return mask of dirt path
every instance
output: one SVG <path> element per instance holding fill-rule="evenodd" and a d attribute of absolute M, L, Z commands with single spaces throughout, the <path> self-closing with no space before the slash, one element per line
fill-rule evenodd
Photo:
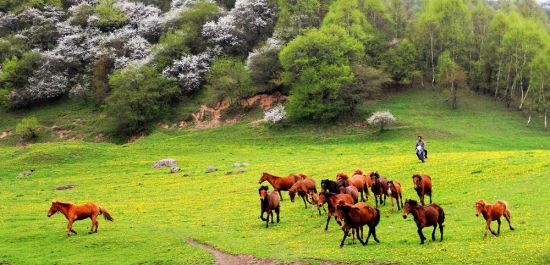
<path fill-rule="evenodd" d="M 284 263 L 269 259 L 262 259 L 255 257 L 251 255 L 244 254 L 238 255 L 232 255 L 221 251 L 213 247 L 199 242 L 192 239 L 187 239 L 186 242 L 188 243 L 206 250 L 212 254 L 215 258 L 217 265 L 253 265 L 257 264 L 270 265 L 284 264 Z M 317 261 L 324 265 L 336 265 L 340 263 L 333 263 L 325 261 Z M 300 262 L 295 262 L 291 265 L 300 265 L 309 264 L 309 262 L 304 263 Z"/>

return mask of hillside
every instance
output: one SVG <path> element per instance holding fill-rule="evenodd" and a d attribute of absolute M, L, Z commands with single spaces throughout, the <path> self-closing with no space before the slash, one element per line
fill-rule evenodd
<path fill-rule="evenodd" d="M 549 262 L 550 242 L 542 236 L 549 233 L 549 212 L 540 209 L 550 195 L 550 183 L 547 177 L 550 140 L 539 128 L 527 128 L 520 113 L 507 111 L 500 103 L 477 96 L 462 96 L 457 110 L 451 110 L 440 94 L 428 89 L 416 89 L 395 95 L 371 108 L 392 110 L 400 122 L 382 134 L 359 127 L 336 125 L 321 127 L 314 124 L 296 124 L 286 129 L 265 127 L 244 122 L 207 130 L 159 129 L 133 143 L 124 145 L 70 141 L 34 144 L 26 147 L 0 147 L 0 166 L 0 223 L 5 228 L 0 230 L 0 262 L 11 264 L 70 264 L 84 262 L 119 264 L 139 263 L 152 264 L 210 264 L 215 260 L 207 252 L 185 242 L 191 238 L 232 254 L 247 254 L 284 262 L 303 261 L 314 264 L 318 261 L 392 263 L 414 264 L 423 263 L 442 264 L 465 263 L 492 264 L 543 264 Z M 382 219 L 377 229 L 380 245 L 372 242 L 366 247 L 348 241 L 342 251 L 337 248 L 343 233 L 332 220 L 327 233 L 322 230 L 326 220 L 324 216 L 311 215 L 300 202 L 291 203 L 285 191 L 280 222 L 266 229 L 257 216 L 259 209 L 257 190 L 261 172 L 268 171 L 278 176 L 301 171 L 319 182 L 325 178 L 333 179 L 338 171 L 350 172 L 357 167 L 376 171 L 403 184 L 405 198 L 418 198 L 412 189 L 411 174 L 418 172 L 430 174 L 434 181 L 434 200 L 446 211 L 445 240 L 420 245 L 412 217 L 404 221 L 400 212 L 391 212 L 389 204 L 381 207 Z M 79 234 L 65 240 L 66 219 L 59 214 L 47 219 L 46 212 L 52 199 L 80 202 L 93 201 L 108 209 L 115 218 L 113 223 L 100 219 L 99 234 L 87 235 L 88 220 L 76 222 L 74 228 Z M 481 240 L 485 221 L 475 216 L 474 201 L 479 198 L 507 200 L 511 206 L 514 231 L 503 228 L 500 236 Z M 425 135 L 430 155 L 428 162 L 422 165 L 414 156 L 413 144 L 417 134 Z M 151 169 L 152 162 L 165 157 L 175 158 L 183 171 L 169 175 L 166 169 Z M 234 172 L 233 162 L 249 162 L 242 175 Z M 37 169 L 30 177 L 17 177 L 18 173 L 31 168 Z M 77 184 L 74 189 L 54 190 L 58 185 Z M 213 173 L 205 173 L 207 166 L 216 166 L 219 170 Z M 373 205 L 372 197 L 367 204 Z"/>

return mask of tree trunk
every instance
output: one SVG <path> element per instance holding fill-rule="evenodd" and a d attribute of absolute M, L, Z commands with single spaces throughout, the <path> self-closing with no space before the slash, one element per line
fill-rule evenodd
<path fill-rule="evenodd" d="M 520 110 L 522 110 L 523 106 L 523 105 L 528 95 L 531 85 L 529 83 L 527 90 L 524 95 L 524 93 L 522 88 L 522 93 L 521 100 L 520 104 L 518 108 Z"/>
<path fill-rule="evenodd" d="M 544 130 L 546 131 L 548 127 L 547 124 L 547 115 L 548 107 L 545 107 L 544 110 Z"/>
<path fill-rule="evenodd" d="M 432 88 L 434 87 L 435 83 L 435 71 L 434 56 L 433 39 L 433 32 L 430 32 L 430 43 L 431 57 L 432 75 Z"/>
<path fill-rule="evenodd" d="M 532 115 L 530 114 L 528 118 L 528 120 L 526 124 L 526 126 L 529 126 L 530 124 Z"/>
<path fill-rule="evenodd" d="M 383 131 L 384 129 L 385 123 L 384 122 L 380 122 L 380 131 Z"/>
<path fill-rule="evenodd" d="M 500 78 L 501 72 L 501 63 L 503 63 L 499 60 L 497 76 L 497 83 L 494 97 L 496 98 L 498 97 L 499 87 Z"/>

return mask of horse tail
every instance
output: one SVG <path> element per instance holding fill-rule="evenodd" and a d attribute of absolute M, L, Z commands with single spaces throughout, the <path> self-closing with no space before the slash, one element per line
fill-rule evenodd
<path fill-rule="evenodd" d="M 110 221 L 114 221 L 114 219 L 106 209 L 102 207 L 99 207 L 100 213 L 101 214 L 103 215 L 105 219 Z"/>
<path fill-rule="evenodd" d="M 374 222 L 374 226 L 377 226 L 379 224 L 380 220 L 380 213 L 379 209 L 375 208 L 377 214 L 376 215 Z"/>
<path fill-rule="evenodd" d="M 443 225 L 443 223 L 445 220 L 445 215 L 444 210 L 440 207 L 438 205 L 438 210 L 439 214 L 438 223 L 441 225 Z"/>
<path fill-rule="evenodd" d="M 505 206 L 504 211 L 504 213 L 508 214 L 508 216 L 511 216 L 511 213 L 508 203 L 505 201 L 500 200 L 499 202 L 500 202 Z"/>

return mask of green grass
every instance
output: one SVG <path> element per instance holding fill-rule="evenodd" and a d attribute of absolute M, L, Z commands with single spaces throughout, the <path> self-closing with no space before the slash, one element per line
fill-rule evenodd
<path fill-rule="evenodd" d="M 90 263 L 129 264 L 179 264 L 214 263 L 213 257 L 205 251 L 185 243 L 185 238 L 192 238 L 233 254 L 251 254 L 261 258 L 277 259 L 283 262 L 325 260 L 362 263 L 371 262 L 422 264 L 478 263 L 483 264 L 544 264 L 550 261 L 550 213 L 547 209 L 550 195 L 550 138 L 536 122 L 531 128 L 524 127 L 524 118 L 519 113 L 506 111 L 500 104 L 478 96 L 463 96 L 456 111 L 450 110 L 441 96 L 430 90 L 416 90 L 399 94 L 373 106 L 373 110 L 390 109 L 400 121 L 395 127 L 382 133 L 347 125 L 336 126 L 296 125 L 286 129 L 255 126 L 245 123 L 207 130 L 161 130 L 132 144 L 119 145 L 76 141 L 35 144 L 24 148 L 0 147 L 0 253 L 0 263 L 25 264 L 61 264 Z M 338 171 L 350 172 L 357 167 L 376 171 L 403 184 L 405 198 L 417 198 L 412 186 L 411 175 L 417 172 L 431 174 L 434 184 L 434 199 L 446 212 L 445 241 L 420 244 L 413 218 L 404 219 L 388 205 L 381 207 L 382 219 L 377 229 L 380 245 L 371 241 L 366 247 L 348 242 L 343 249 L 337 248 L 343 233 L 332 221 L 328 232 L 322 231 L 327 217 L 311 216 L 300 202 L 290 203 L 287 193 L 282 203 L 281 222 L 266 229 L 259 219 L 258 179 L 264 170 L 280 176 L 300 171 L 319 181 L 323 178 L 334 178 Z M 52 198 L 80 203 L 94 201 L 108 209 L 116 219 L 113 223 L 100 219 L 99 234 L 87 235 L 88 220 L 75 223 L 77 235 L 65 240 L 66 219 L 59 214 L 47 219 L 46 214 Z M 510 203 L 515 231 L 510 231 L 503 225 L 500 237 L 490 236 L 483 241 L 484 219 L 475 216 L 473 204 L 478 197 L 490 201 L 502 198 Z M 426 164 L 419 163 L 414 154 L 414 139 L 419 134 L 426 136 L 430 159 Z M 154 161 L 168 157 L 177 159 L 183 172 L 169 175 L 166 169 L 155 170 L 150 167 Z M 251 164 L 243 174 L 224 175 L 227 170 L 235 170 L 231 163 L 245 161 Z M 16 174 L 30 168 L 37 170 L 31 177 L 17 178 Z M 55 192 L 54 187 L 66 184 L 79 184 L 73 189 Z M 211 164 L 221 170 L 208 174 L 204 173 Z"/>

